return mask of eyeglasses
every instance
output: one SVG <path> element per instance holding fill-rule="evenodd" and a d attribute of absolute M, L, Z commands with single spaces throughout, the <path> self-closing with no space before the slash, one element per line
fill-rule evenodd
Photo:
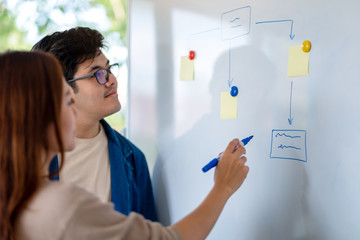
<path fill-rule="evenodd" d="M 108 69 L 100 69 L 95 72 L 92 74 L 78 78 L 67 80 L 68 83 L 74 82 L 78 80 L 84 79 L 92 77 L 95 77 L 97 81 L 100 85 L 102 85 L 106 84 L 109 78 L 109 73 L 113 74 L 116 78 L 118 75 L 119 71 L 119 67 L 120 67 L 119 63 L 115 63 L 115 64 L 110 65 Z"/>

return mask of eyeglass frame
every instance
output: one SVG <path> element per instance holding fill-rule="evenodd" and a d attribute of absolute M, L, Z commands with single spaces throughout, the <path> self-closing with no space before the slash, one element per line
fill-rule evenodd
<path fill-rule="evenodd" d="M 88 75 L 81 77 L 68 80 L 65 82 L 70 83 L 75 82 L 75 81 L 84 79 L 92 77 L 95 77 L 96 81 L 99 83 L 97 84 L 103 85 L 107 83 L 109 79 L 109 75 L 110 73 L 114 75 L 111 71 L 110 69 L 114 66 L 117 66 L 120 70 L 120 64 L 118 63 L 113 63 L 115 64 L 111 64 L 108 69 L 102 68 L 100 69 L 89 75 Z M 106 75 L 105 77 L 106 81 L 104 83 L 100 83 L 96 75 L 96 73 L 97 73 L 102 70 L 104 70 L 106 71 Z"/>

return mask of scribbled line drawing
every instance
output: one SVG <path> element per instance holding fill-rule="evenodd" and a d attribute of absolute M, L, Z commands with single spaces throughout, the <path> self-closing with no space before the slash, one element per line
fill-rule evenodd
<path fill-rule="evenodd" d="M 235 18 L 236 19 L 229 21 L 232 23 L 236 21 L 236 20 L 240 20 L 240 18 L 239 17 Z"/>
<path fill-rule="evenodd" d="M 251 8 L 250 6 L 247 6 L 239 8 L 223 13 L 221 16 L 221 39 L 224 40 L 229 40 L 247 35 L 250 33 L 251 13 Z"/>
<path fill-rule="evenodd" d="M 278 148 L 284 149 L 285 148 L 291 148 L 299 150 L 301 150 L 301 148 L 298 148 L 294 146 L 288 146 L 280 144 L 282 145 L 278 146 Z"/>
<path fill-rule="evenodd" d="M 256 24 L 272 23 L 288 22 L 291 22 L 291 29 L 290 36 L 289 34 L 291 40 L 293 40 L 295 36 L 295 34 L 293 34 L 293 28 L 294 20 L 290 19 L 285 19 L 287 20 L 280 20 L 270 21 L 266 21 L 256 22 Z"/>
<path fill-rule="evenodd" d="M 271 158 L 286 159 L 307 162 L 306 134 L 306 130 L 272 130 L 271 148 L 270 157 Z"/>
<path fill-rule="evenodd" d="M 284 133 L 282 134 L 278 133 L 274 136 L 276 137 L 283 136 L 291 138 L 301 138 L 301 136 L 291 136 Z"/>

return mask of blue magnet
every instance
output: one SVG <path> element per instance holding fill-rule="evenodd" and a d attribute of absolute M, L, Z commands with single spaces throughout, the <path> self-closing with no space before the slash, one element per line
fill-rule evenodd
<path fill-rule="evenodd" d="M 230 93 L 232 97 L 236 97 L 238 94 L 238 88 L 236 86 L 232 86 L 231 89 Z"/>

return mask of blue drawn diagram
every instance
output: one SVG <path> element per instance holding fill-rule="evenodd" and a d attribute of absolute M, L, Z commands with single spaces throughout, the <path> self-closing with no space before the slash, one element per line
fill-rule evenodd
<path fill-rule="evenodd" d="M 288 20 L 282 20 L 268 21 L 256 22 L 256 24 L 272 23 L 277 23 L 290 22 L 291 24 L 290 34 L 289 36 L 291 40 L 293 40 L 295 36 L 293 33 L 293 27 L 294 21 L 290 19 L 286 19 Z"/>
<path fill-rule="evenodd" d="M 251 26 L 251 6 L 244 6 L 239 8 L 228 11 L 221 14 L 221 23 L 220 27 L 215 28 L 196 33 L 191 34 L 190 37 L 192 37 L 214 31 L 221 30 L 221 40 L 228 41 L 229 45 L 229 74 L 228 85 L 230 89 L 234 80 L 231 75 L 231 40 L 238 38 L 243 37 L 250 34 Z M 290 23 L 291 25 L 290 39 L 293 40 L 296 34 L 293 34 L 293 30 L 294 20 L 290 19 L 285 20 L 278 20 L 264 21 L 256 22 L 256 24 L 283 23 Z"/>
<path fill-rule="evenodd" d="M 251 10 L 250 6 L 245 6 L 247 7 L 244 7 L 229 11 L 222 14 L 221 19 L 221 34 L 222 40 L 228 40 L 246 35 L 250 33 L 251 11 Z"/>
<path fill-rule="evenodd" d="M 295 160 L 305 162 L 307 162 L 306 136 L 306 131 L 302 130 L 272 130 L 271 149 L 270 158 L 274 158 L 285 159 Z"/>
<path fill-rule="evenodd" d="M 234 78 L 232 76 L 232 71 L 231 64 L 232 66 L 231 47 L 231 40 L 243 37 L 250 34 L 251 26 L 251 6 L 244 6 L 239 8 L 228 11 L 221 14 L 221 26 L 216 28 L 192 34 L 189 36 L 191 37 L 206 33 L 213 31 L 221 31 L 221 41 L 227 41 L 229 45 L 229 76 L 227 82 L 228 88 L 233 89 Z M 306 130 L 272 130 L 271 147 L 270 158 L 286 159 L 307 162 L 306 137 Z M 294 30 L 294 19 L 284 19 L 280 20 L 258 21 L 254 23 L 257 25 L 286 24 L 290 25 L 290 31 L 289 36 L 292 41 L 295 37 Z M 291 81 L 290 94 L 290 113 L 287 119 L 290 126 L 292 126 L 294 122 L 292 103 L 293 87 L 293 81 Z"/>

